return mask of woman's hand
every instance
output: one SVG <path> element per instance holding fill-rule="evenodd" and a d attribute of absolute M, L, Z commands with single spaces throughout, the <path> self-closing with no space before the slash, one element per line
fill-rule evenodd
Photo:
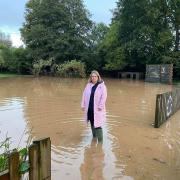
<path fill-rule="evenodd" d="M 98 107 L 98 111 L 101 111 L 103 109 L 99 108 Z"/>
<path fill-rule="evenodd" d="M 85 108 L 84 107 L 80 108 L 83 110 L 81 111 L 85 111 Z"/>

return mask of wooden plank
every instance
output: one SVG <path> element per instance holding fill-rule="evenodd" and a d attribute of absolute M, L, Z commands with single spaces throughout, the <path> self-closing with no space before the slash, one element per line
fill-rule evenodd
<path fill-rule="evenodd" d="M 19 153 L 15 151 L 16 152 L 12 152 L 9 157 L 9 168 L 10 180 L 20 180 L 19 165 L 20 165 L 19 158 Z"/>
<path fill-rule="evenodd" d="M 157 94 L 156 97 L 156 102 L 155 117 L 155 121 L 154 126 L 155 128 L 159 128 L 160 124 L 159 122 L 161 118 L 160 115 L 161 107 L 160 103 L 161 105 L 161 101 L 162 95 L 161 94 Z"/>
<path fill-rule="evenodd" d="M 51 143 L 50 138 L 46 138 L 44 139 L 39 140 L 32 142 L 38 145 L 39 151 L 39 166 L 40 164 L 39 173 L 39 179 L 45 180 L 43 179 L 50 180 L 51 178 Z"/>
<path fill-rule="evenodd" d="M 0 180 L 9 180 L 10 178 L 9 174 L 9 170 L 4 170 L 6 171 L 0 172 Z"/>
<path fill-rule="evenodd" d="M 29 148 L 29 161 L 30 165 L 29 174 L 29 180 L 36 180 L 36 179 L 38 180 L 39 176 L 39 170 L 38 172 L 39 167 L 39 163 L 38 158 L 39 155 L 38 146 L 37 144 L 32 144 Z"/>

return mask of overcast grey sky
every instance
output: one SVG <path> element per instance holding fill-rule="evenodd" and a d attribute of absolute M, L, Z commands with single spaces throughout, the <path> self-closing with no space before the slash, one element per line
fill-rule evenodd
<path fill-rule="evenodd" d="M 2 31 L 10 34 L 13 42 L 13 44 L 17 46 L 21 44 L 20 37 L 19 28 L 21 28 L 22 24 L 24 21 L 25 3 L 29 0 L 0 0 L 0 30 Z M 92 15 L 92 19 L 96 22 L 103 22 L 107 24 L 109 24 L 111 20 L 112 14 L 110 10 L 114 9 L 116 5 L 116 0 L 84 0 L 84 3 L 86 7 L 90 12 Z"/>

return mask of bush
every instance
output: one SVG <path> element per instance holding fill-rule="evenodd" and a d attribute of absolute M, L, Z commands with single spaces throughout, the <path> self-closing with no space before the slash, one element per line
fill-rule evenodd
<path fill-rule="evenodd" d="M 51 65 L 52 67 L 53 58 L 48 59 L 50 60 L 45 60 L 41 59 L 37 61 L 33 64 L 32 74 L 36 75 L 37 76 L 41 74 L 47 74 L 51 72 L 46 70 L 49 69 L 50 69 Z"/>
<path fill-rule="evenodd" d="M 54 73 L 56 76 L 67 77 L 84 77 L 86 76 L 85 71 L 85 67 L 84 63 L 81 62 L 76 60 L 73 60 L 65 62 L 62 64 L 56 65 L 58 64 L 53 65 L 52 70 L 53 68 Z"/>

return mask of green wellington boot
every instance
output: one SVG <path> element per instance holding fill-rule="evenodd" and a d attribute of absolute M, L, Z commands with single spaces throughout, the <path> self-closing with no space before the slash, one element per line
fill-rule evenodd
<path fill-rule="evenodd" d="M 103 133 L 102 128 L 96 128 L 96 135 L 98 139 L 98 142 L 103 142 Z"/>
<path fill-rule="evenodd" d="M 98 137 L 96 135 L 96 130 L 92 125 L 91 127 L 93 138 L 94 138 Z"/>

